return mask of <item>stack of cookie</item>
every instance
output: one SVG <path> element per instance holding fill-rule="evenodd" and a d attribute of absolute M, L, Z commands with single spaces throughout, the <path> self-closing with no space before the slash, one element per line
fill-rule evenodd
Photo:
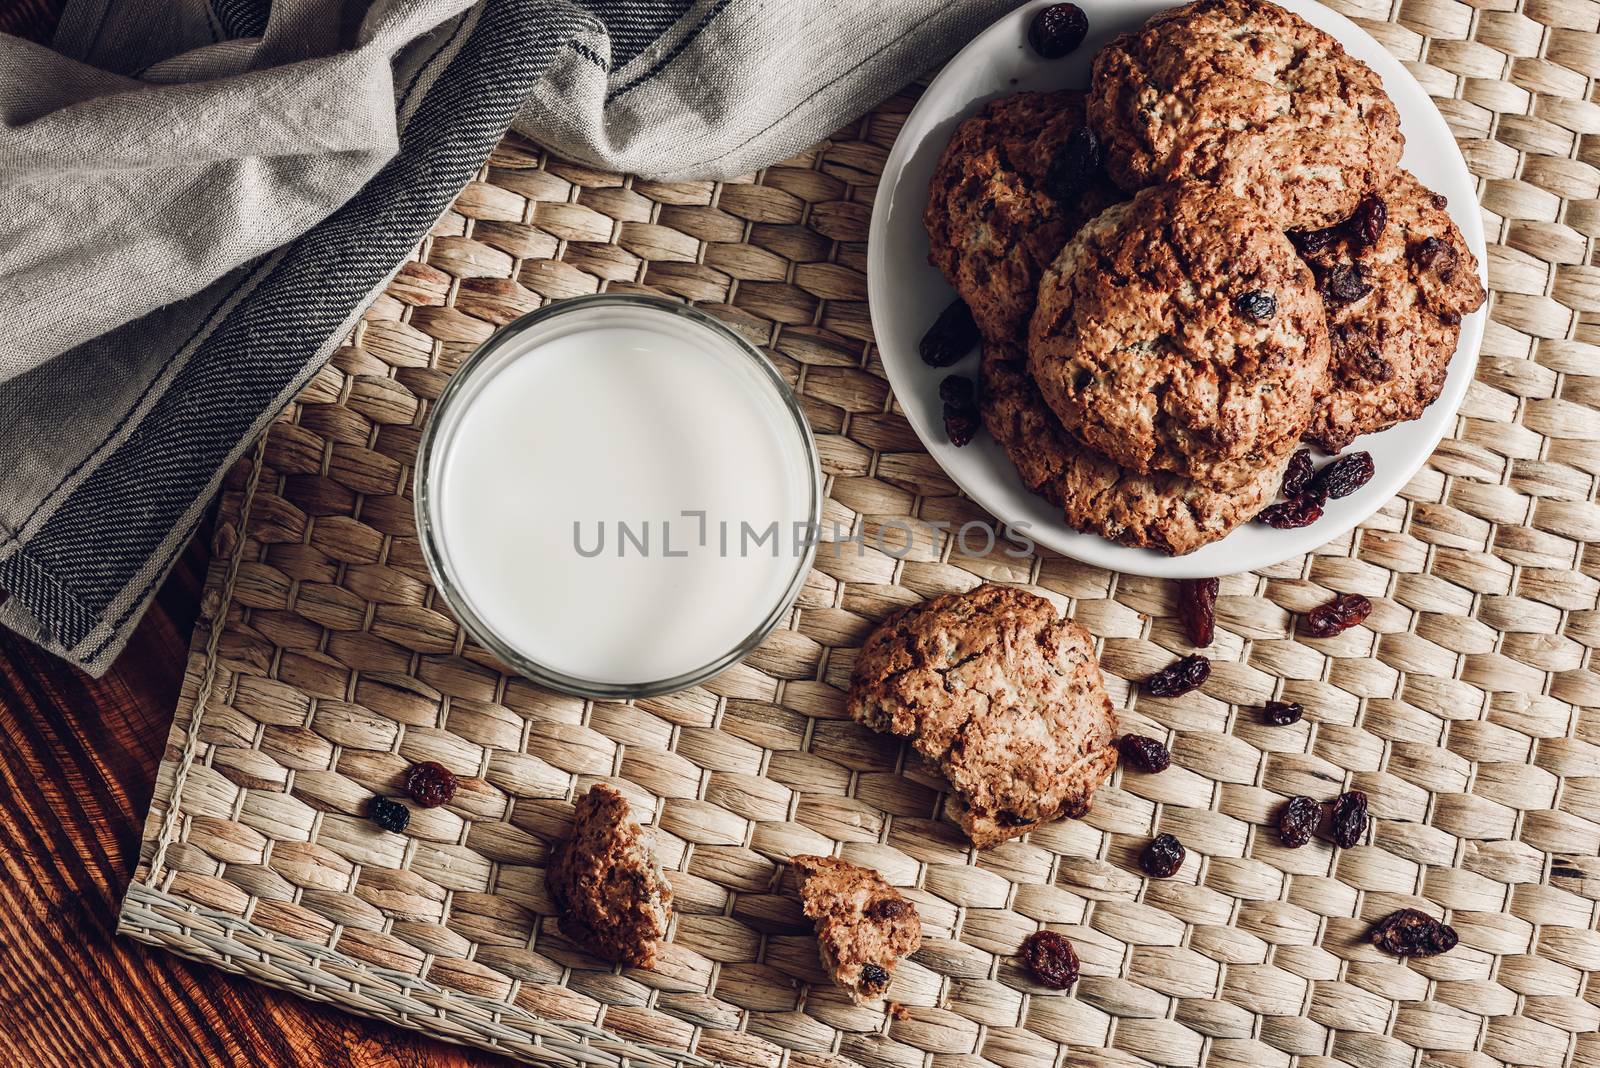
<path fill-rule="evenodd" d="M 983 424 L 1014 462 L 1026 486 L 1060 506 L 1070 526 L 1121 542 L 1181 555 L 1217 539 L 1270 506 L 1300 441 L 1337 453 L 1357 437 L 1418 416 L 1440 393 L 1462 319 L 1484 301 L 1474 259 L 1438 198 L 1398 166 L 1403 144 L 1397 112 L 1376 74 L 1323 32 L 1266 0 L 1197 0 L 1113 41 L 1096 59 L 1090 92 L 1020 93 L 993 101 L 959 127 L 936 167 L 924 216 L 932 261 L 964 300 L 982 344 L 978 404 Z M 932 351 L 961 349 L 937 338 Z"/>

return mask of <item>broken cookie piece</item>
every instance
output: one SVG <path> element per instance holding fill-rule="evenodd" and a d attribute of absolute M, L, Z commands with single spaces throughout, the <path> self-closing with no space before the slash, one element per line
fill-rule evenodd
<path fill-rule="evenodd" d="M 977 847 L 989 848 L 1058 818 L 1083 816 L 1094 791 L 1108 778 L 1116 762 L 1115 719 L 1089 633 L 1077 623 L 1059 618 L 1050 601 L 1015 587 L 985 585 L 968 592 L 941 596 L 889 618 L 869 637 L 856 663 L 846 707 L 854 720 L 873 729 L 910 739 L 915 750 L 943 772 L 956 796 L 946 806 Z"/>
<path fill-rule="evenodd" d="M 547 887 L 561 912 L 557 923 L 565 935 L 602 958 L 643 968 L 654 967 L 659 945 L 665 937 L 672 904 L 672 889 L 649 851 L 642 828 L 631 818 L 625 797 L 611 786 L 599 782 L 577 801 L 573 835 L 553 849 L 547 873 Z"/>
<path fill-rule="evenodd" d="M 835 983 L 845 989 L 856 1004 L 864 1004 L 881 998 L 888 988 L 898 959 L 917 950 L 921 943 L 921 922 L 914 905 L 875 871 L 835 858 L 802 854 L 791 859 L 805 915 L 814 921 L 822 963 Z"/>

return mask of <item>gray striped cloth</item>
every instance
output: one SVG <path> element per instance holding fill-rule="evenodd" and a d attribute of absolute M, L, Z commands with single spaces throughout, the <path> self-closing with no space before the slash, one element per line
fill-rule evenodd
<path fill-rule="evenodd" d="M 51 49 L 0 34 L 0 525 L 0 622 L 96 675 L 110 665 L 211 501 L 223 473 L 315 371 L 510 124 L 562 154 L 606 168 L 667 177 L 724 177 L 786 158 L 842 125 L 941 60 L 1015 0 L 336 0 L 71 0 Z"/>

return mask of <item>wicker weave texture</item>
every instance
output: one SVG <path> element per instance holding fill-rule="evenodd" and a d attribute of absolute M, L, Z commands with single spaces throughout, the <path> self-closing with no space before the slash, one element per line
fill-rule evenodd
<path fill-rule="evenodd" d="M 797 391 L 817 433 L 829 489 L 824 519 L 870 533 L 889 523 L 981 519 L 924 452 L 895 406 L 871 341 L 863 269 L 873 184 L 911 99 L 902 96 L 812 151 L 742 182 L 666 184 L 595 172 L 509 138 L 226 488 L 207 602 L 122 927 L 134 936 L 366 1014 L 543 1062 L 1048 1068 L 1068 1063 L 1276 1066 L 1600 1066 L 1600 744 L 1600 503 L 1600 349 L 1596 349 L 1600 3 L 1554 0 L 1473 4 L 1410 0 L 1395 7 L 1335 2 L 1408 62 L 1453 125 L 1480 185 L 1494 292 L 1480 370 L 1454 434 L 1404 490 L 1359 531 L 1281 567 L 1223 578 L 1214 674 L 1202 692 L 1163 702 L 1129 685 L 1184 651 L 1170 584 L 1108 573 L 1053 556 L 970 555 L 948 538 L 923 537 L 904 560 L 873 549 L 823 552 L 791 618 L 748 660 L 702 688 L 634 704 L 594 704 L 537 690 L 471 645 L 432 591 L 414 533 L 408 483 L 420 427 L 453 367 L 497 326 L 545 301 L 605 289 L 689 298 L 759 343 Z M 1167 739 L 1176 763 L 1161 776 L 1119 775 L 1087 816 L 976 856 L 940 811 L 939 780 L 842 714 L 843 689 L 863 635 L 893 607 L 985 580 L 1028 583 L 1094 630 L 1124 728 Z M 650 822 L 680 905 L 661 969 L 618 972 L 576 951 L 555 930 L 541 872 L 549 845 L 565 832 L 573 795 L 600 778 L 620 785 Z M 896 1013 L 854 1006 L 827 984 L 779 860 L 797 852 L 840 852 L 910 889 L 930 937 L 896 977 Z M 1364 789 L 1378 819 L 1359 847 L 1283 849 L 1269 825 L 1283 797 Z M 452 806 L 416 812 L 407 836 L 385 835 L 359 815 L 373 792 L 396 794 L 405 765 L 426 758 L 467 774 Z M 1443 958 L 1400 963 L 1362 942 L 1370 921 L 1403 905 L 1450 917 L 1462 946 Z M 1033 985 L 1011 955 L 1041 925 L 1065 931 L 1084 958 L 1084 978 L 1066 995 Z M 1376 604 L 1368 624 L 1329 640 L 1297 637 L 1296 615 L 1338 592 L 1362 592 Z M 1176 879 L 1144 880 L 1135 856 L 1157 830 L 1177 833 L 1191 853 Z M 1302 702 L 1307 720 L 1287 729 L 1263 725 L 1258 708 L 1271 697 Z"/>

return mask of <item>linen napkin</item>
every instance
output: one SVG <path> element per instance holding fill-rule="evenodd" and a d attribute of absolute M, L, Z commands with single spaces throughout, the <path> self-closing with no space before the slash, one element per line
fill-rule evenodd
<path fill-rule="evenodd" d="M 232 464 L 337 346 L 365 305 L 470 177 L 510 123 L 562 155 L 606 168 L 668 178 L 731 176 L 789 156 L 854 118 L 953 51 L 1015 0 L 70 0 L 51 49 L 0 33 L 0 547 L 0 622 L 98 675 L 116 656 Z"/>

